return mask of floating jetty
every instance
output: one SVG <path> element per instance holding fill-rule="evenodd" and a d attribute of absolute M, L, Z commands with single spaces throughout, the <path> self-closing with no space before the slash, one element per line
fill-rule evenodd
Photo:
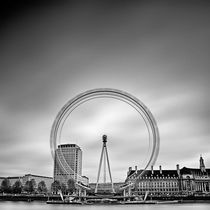
<path fill-rule="evenodd" d="M 66 202 L 61 200 L 59 201 L 48 201 L 45 203 L 50 204 L 60 204 L 77 205 L 108 205 L 106 204 L 113 205 L 139 205 L 144 204 L 142 205 L 149 204 L 172 204 L 181 203 L 181 200 L 165 201 L 157 201 L 153 200 L 145 201 L 120 201 L 108 199 L 101 200 L 95 199 L 96 200 L 91 200 L 80 202 L 81 201 Z"/>
<path fill-rule="evenodd" d="M 171 204 L 180 203 L 183 201 L 181 200 L 146 200 L 147 196 L 143 197 L 145 198 L 143 200 L 142 197 L 135 197 L 136 200 L 135 201 L 133 196 L 127 197 L 122 196 L 104 195 L 95 195 L 93 196 L 66 196 L 65 199 L 62 195 L 61 198 L 61 200 L 49 200 L 48 199 L 47 204 L 61 204 L 80 205 L 105 205 L 109 204 L 114 205 L 135 205 L 140 204 L 138 205 L 145 204 Z"/>
<path fill-rule="evenodd" d="M 50 204 L 68 204 L 77 205 L 81 205 L 84 203 L 82 202 L 77 202 L 79 201 L 73 202 L 74 201 L 70 202 L 66 202 L 61 200 L 53 201 L 55 200 L 49 200 L 45 203 Z"/>
<path fill-rule="evenodd" d="M 128 205 L 133 204 L 170 204 L 181 203 L 181 200 L 177 200 L 167 201 L 162 201 L 152 200 L 149 200 L 145 201 L 131 201 L 121 202 L 121 204 L 130 204 Z"/>

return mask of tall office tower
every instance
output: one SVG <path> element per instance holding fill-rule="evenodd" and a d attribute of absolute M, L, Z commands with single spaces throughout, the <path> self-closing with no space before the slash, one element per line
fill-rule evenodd
<path fill-rule="evenodd" d="M 82 172 L 82 151 L 80 147 L 78 145 L 74 144 L 62 144 L 64 145 L 59 145 L 55 152 L 54 165 L 54 180 L 56 180 L 60 182 L 61 183 L 67 184 L 68 180 L 71 178 L 73 178 L 76 182 L 79 181 L 83 181 L 81 180 Z"/>

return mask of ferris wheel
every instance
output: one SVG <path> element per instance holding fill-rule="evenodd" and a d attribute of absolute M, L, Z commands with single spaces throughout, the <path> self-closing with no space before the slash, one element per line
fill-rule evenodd
<path fill-rule="evenodd" d="M 155 120 L 152 114 L 148 108 L 137 98 L 126 92 L 117 89 L 105 88 L 95 89 L 89 90 L 78 95 L 73 98 L 66 103 L 61 109 L 58 113 L 51 128 L 50 143 L 52 157 L 55 158 L 56 151 L 61 140 L 61 135 L 63 127 L 68 117 L 70 117 L 73 111 L 78 107 L 88 101 L 100 98 L 107 98 L 116 99 L 127 104 L 133 108 L 139 115 L 143 120 L 146 126 L 148 137 L 149 144 L 147 161 L 141 173 L 136 178 L 142 175 L 148 167 L 154 165 L 158 155 L 159 151 L 159 133 L 157 125 Z M 70 174 L 75 173 L 74 169 L 70 167 L 61 151 L 57 157 L 57 161 L 58 160 L 64 175 L 70 178 Z M 81 175 L 76 173 L 77 180 L 82 180 Z"/>

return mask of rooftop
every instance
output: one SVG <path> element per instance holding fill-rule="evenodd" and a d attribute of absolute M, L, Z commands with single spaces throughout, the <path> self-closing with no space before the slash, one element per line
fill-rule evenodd
<path fill-rule="evenodd" d="M 36 177 L 45 178 L 54 179 L 52 177 L 44 176 L 31 174 L 25 174 L 24 177 L 29 176 Z"/>
<path fill-rule="evenodd" d="M 57 146 L 59 147 L 57 148 L 70 148 L 68 147 L 80 148 L 78 145 L 74 144 L 62 144 Z"/>
<path fill-rule="evenodd" d="M 153 170 L 153 173 L 152 170 L 145 170 L 141 177 L 178 177 L 178 175 L 177 170 L 166 170 L 160 169 L 162 170 Z M 191 174 L 210 175 L 210 169 L 206 169 L 206 172 L 201 172 L 201 169 L 197 168 L 192 168 L 182 167 L 184 168 L 180 169 L 180 173 L 181 175 L 186 174 Z M 128 175 L 127 173 L 127 178 L 132 176 L 135 177 L 140 176 L 140 174 L 144 171 L 141 169 L 139 170 L 129 170 Z"/>
<path fill-rule="evenodd" d="M 153 172 L 150 170 L 145 170 L 142 176 L 143 177 L 178 177 L 177 170 L 153 170 Z M 131 170 L 129 174 L 127 175 L 130 176 L 135 174 L 136 170 Z M 144 170 L 137 170 L 136 176 L 139 176 L 143 171 Z"/>
<path fill-rule="evenodd" d="M 181 172 L 181 174 L 196 174 L 194 173 L 199 174 L 205 175 L 209 174 L 210 176 L 210 169 L 205 169 L 206 172 L 202 172 L 201 169 L 197 168 L 190 168 L 184 167 L 180 170 Z"/>

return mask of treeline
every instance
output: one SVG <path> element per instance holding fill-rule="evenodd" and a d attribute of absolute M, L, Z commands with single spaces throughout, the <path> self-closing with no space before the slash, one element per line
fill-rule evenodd
<path fill-rule="evenodd" d="M 1 194 L 2 193 L 10 193 L 19 194 L 24 192 L 27 193 L 46 193 L 48 190 L 44 181 L 40 181 L 37 186 L 37 184 L 36 181 L 33 179 L 26 181 L 25 185 L 22 184 L 21 181 L 17 180 L 12 186 L 10 180 L 7 178 L 6 178 L 2 181 L 0 189 Z"/>
<path fill-rule="evenodd" d="M 76 189 L 75 181 L 73 179 L 69 179 L 67 182 L 67 187 L 64 183 L 60 183 L 60 182 L 56 180 L 52 183 L 51 188 L 51 190 L 52 192 L 57 194 L 59 190 L 60 191 L 64 194 L 74 194 L 72 193 L 76 192 L 77 188 Z"/>
<path fill-rule="evenodd" d="M 54 181 L 51 185 L 51 189 L 47 189 L 46 184 L 44 181 L 40 181 L 37 186 L 35 179 L 27 180 L 24 186 L 20 180 L 17 180 L 12 186 L 10 180 L 7 178 L 5 178 L 2 182 L 0 188 L 0 192 L 3 193 L 11 193 L 15 194 L 28 193 L 37 193 L 44 194 L 51 190 L 51 192 L 56 193 L 57 195 L 58 191 L 62 191 L 63 194 L 71 194 L 75 192 L 76 190 L 75 182 L 73 179 L 69 179 L 67 183 L 67 187 L 64 183 L 60 183 L 59 181 Z"/>

